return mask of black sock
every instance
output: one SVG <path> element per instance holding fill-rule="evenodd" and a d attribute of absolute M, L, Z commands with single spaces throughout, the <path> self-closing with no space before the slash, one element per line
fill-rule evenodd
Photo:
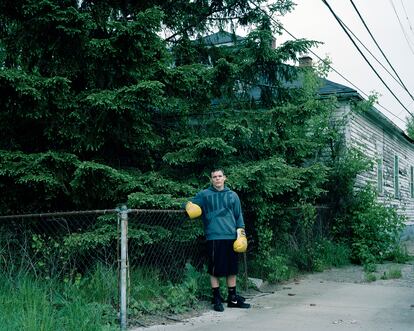
<path fill-rule="evenodd" d="M 218 287 L 214 287 L 216 288 L 212 288 L 213 296 L 214 299 L 220 299 L 221 295 L 220 297 L 220 288 Z"/>
<path fill-rule="evenodd" d="M 236 296 L 236 287 L 228 287 L 228 298 L 232 300 L 234 300 L 234 299 Z"/>

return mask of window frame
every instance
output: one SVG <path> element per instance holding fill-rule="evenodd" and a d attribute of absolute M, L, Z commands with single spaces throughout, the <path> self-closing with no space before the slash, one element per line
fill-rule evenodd
<path fill-rule="evenodd" d="M 399 179 L 399 157 L 396 153 L 394 156 L 394 198 L 398 199 L 400 198 Z"/>
<path fill-rule="evenodd" d="M 379 157 L 377 160 L 377 190 L 379 194 L 383 194 L 384 192 L 384 168 L 382 155 L 380 159 Z"/>

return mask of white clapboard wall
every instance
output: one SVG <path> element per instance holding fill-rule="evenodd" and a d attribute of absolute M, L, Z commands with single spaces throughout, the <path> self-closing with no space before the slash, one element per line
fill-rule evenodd
<path fill-rule="evenodd" d="M 378 189 L 378 168 L 382 162 L 382 174 L 383 180 L 382 192 L 379 190 L 379 201 L 390 204 L 396 207 L 400 213 L 405 215 L 409 224 L 414 224 L 414 199 L 411 193 L 411 171 L 410 167 L 414 166 L 414 142 L 406 136 L 404 132 L 374 108 L 361 112 L 352 110 L 349 101 L 341 101 L 335 116 L 339 118 L 347 118 L 344 130 L 345 134 L 346 147 L 355 147 L 360 150 L 368 157 L 372 160 L 373 164 L 372 170 L 359 174 L 357 178 L 356 187 L 362 187 L 369 183 Z M 398 158 L 398 192 L 396 197 L 395 193 L 395 185 L 394 166 L 396 155 Z"/>

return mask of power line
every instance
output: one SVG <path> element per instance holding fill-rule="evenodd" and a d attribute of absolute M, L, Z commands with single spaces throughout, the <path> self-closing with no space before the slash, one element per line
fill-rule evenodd
<path fill-rule="evenodd" d="M 395 15 L 396 15 L 400 26 L 402 30 L 404 36 L 410 49 L 412 54 L 414 55 L 414 51 L 412 47 L 411 43 L 403 26 L 399 16 L 397 12 L 394 4 L 392 0 L 389 0 L 390 3 L 394 11 Z"/>
<path fill-rule="evenodd" d="M 404 87 L 398 79 L 381 63 L 378 59 L 365 45 L 353 32 L 342 20 L 340 20 L 341 22 L 348 31 L 348 32 L 352 34 L 352 35 L 360 44 L 374 59 L 395 81 L 399 85 L 404 89 Z"/>
<path fill-rule="evenodd" d="M 290 37 L 296 40 L 298 40 L 299 39 L 290 32 L 285 28 L 284 28 L 282 24 L 277 21 L 272 17 L 264 10 L 257 5 L 253 3 L 250 2 L 251 4 L 252 5 L 261 11 L 275 24 L 281 29 L 287 33 Z M 335 68 L 330 64 L 328 64 L 329 68 L 334 72 L 339 75 L 342 79 L 348 83 L 358 91 L 364 96 L 369 99 L 369 95 L 357 86 L 342 74 Z M 385 111 L 405 124 L 407 124 L 407 123 L 406 119 L 403 119 L 396 115 L 381 104 L 377 101 L 376 104 Z M 320 56 L 310 49 L 309 48 L 309 52 L 315 56 L 318 59 L 323 62 L 327 62 L 325 60 L 320 57 Z"/>
<path fill-rule="evenodd" d="M 414 117 L 414 114 L 411 113 L 390 88 L 385 82 L 381 76 L 378 73 L 369 61 L 352 38 L 352 37 L 344 26 L 339 18 L 333 10 L 326 0 L 322 0 L 322 1 L 328 8 L 348 37 L 354 45 L 358 51 L 370 67 L 372 70 L 381 81 L 383 84 L 393 96 L 400 104 L 410 115 Z"/>
<path fill-rule="evenodd" d="M 410 29 L 411 32 L 414 36 L 414 32 L 409 18 L 404 4 L 403 0 L 400 0 L 404 13 Z"/>
<path fill-rule="evenodd" d="M 406 92 L 410 95 L 411 98 L 414 102 L 414 98 L 413 96 L 407 88 L 398 74 L 395 69 L 392 65 L 374 37 L 361 15 L 353 0 L 350 0 L 351 3 L 353 7 L 357 13 L 361 21 L 369 34 L 377 47 L 395 74 L 398 78 L 399 82 L 401 83 L 400 86 L 402 86 Z"/>

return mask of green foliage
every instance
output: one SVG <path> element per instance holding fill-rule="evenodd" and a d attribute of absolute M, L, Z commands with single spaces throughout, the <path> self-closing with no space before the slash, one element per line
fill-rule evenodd
<path fill-rule="evenodd" d="M 131 272 L 131 278 L 134 282 L 131 282 L 131 302 L 129 306 L 131 317 L 134 319 L 146 314 L 152 314 L 156 312 L 160 315 L 164 313 L 181 313 L 196 305 L 198 298 L 205 296 L 205 294 L 210 292 L 209 278 L 205 271 L 201 273 L 189 264 L 187 264 L 182 282 L 177 284 L 166 283 L 157 271 L 152 269 L 136 269 Z"/>
<path fill-rule="evenodd" d="M 375 281 L 379 279 L 384 280 L 397 279 L 402 277 L 402 271 L 400 267 L 398 266 L 391 266 L 389 267 L 385 270 L 381 272 L 382 273 L 377 272 L 377 266 L 374 264 L 372 264 L 368 266 L 364 266 L 365 274 L 365 279 L 367 282 L 371 282 Z"/>
<path fill-rule="evenodd" d="M 96 227 L 84 232 L 74 233 L 68 235 L 63 239 L 63 243 L 64 249 L 70 257 L 80 254 L 90 252 L 93 250 L 97 250 L 104 247 L 108 247 L 116 241 L 119 236 L 114 225 L 115 221 L 107 224 L 101 224 Z"/>
<path fill-rule="evenodd" d="M 358 149 L 348 149 L 344 150 L 342 144 L 341 145 L 342 140 L 338 140 L 338 143 L 332 149 L 332 159 L 329 164 L 332 170 L 329 174 L 329 179 L 326 184 L 326 191 L 330 193 L 324 198 L 329 206 L 332 206 L 334 213 L 332 217 L 337 220 L 333 226 L 333 231 L 343 234 L 347 233 L 348 228 L 346 224 L 342 224 L 341 217 L 345 216 L 349 207 L 353 204 L 354 199 L 353 195 L 356 184 L 356 178 L 359 173 L 369 170 L 372 166 L 372 162 L 365 157 Z"/>
<path fill-rule="evenodd" d="M 347 245 L 334 242 L 325 238 L 317 239 L 315 238 L 308 243 L 304 243 L 299 245 L 286 243 L 282 245 L 278 245 L 278 248 L 270 248 L 270 251 L 263 253 L 255 258 L 251 263 L 250 269 L 250 273 L 255 276 L 265 279 L 270 282 L 276 283 L 288 280 L 294 277 L 298 272 L 309 271 L 315 271 L 319 272 L 332 267 L 340 267 L 350 263 L 351 251 Z"/>
<path fill-rule="evenodd" d="M 291 265 L 295 266 L 298 270 L 305 271 L 316 271 L 320 272 L 328 268 L 344 266 L 350 263 L 351 255 L 351 251 L 347 245 L 328 240 L 323 238 L 319 239 L 316 238 L 305 246 L 295 247 L 295 246 L 288 249 Z"/>
<path fill-rule="evenodd" d="M 299 268 L 313 268 L 312 233 L 316 216 L 313 206 L 325 192 L 330 170 L 322 159 L 327 144 L 335 135 L 329 122 L 335 100 L 316 98 L 320 80 L 312 69 L 304 70 L 285 64 L 296 59 L 318 43 L 305 40 L 289 41 L 275 48 L 271 47 L 273 35 L 281 28 L 272 25 L 267 15 L 257 8 L 263 1 L 166 2 L 150 1 L 135 3 L 75 1 L 59 2 L 24 0 L 19 6 L 8 0 L 0 4 L 0 18 L 5 25 L 1 32 L 0 45 L 4 46 L 0 77 L 1 104 L 0 123 L 1 147 L 5 156 L 0 167 L 0 187 L 7 191 L 0 204 L 3 213 L 16 212 L 22 204 L 27 210 L 106 209 L 126 202 L 129 208 L 158 208 L 179 209 L 186 200 L 207 184 L 210 168 L 224 166 L 230 175 L 228 183 L 241 197 L 248 230 L 257 242 L 257 254 L 265 266 L 266 272 L 274 281 L 288 278 L 292 269 L 273 269 L 286 263 L 286 253 L 271 257 L 277 238 L 291 238 L 302 245 L 310 258 Z M 57 239 L 46 233 L 37 233 L 31 238 L 45 274 L 62 263 L 54 252 L 70 261 L 75 254 L 85 254 L 89 250 L 107 249 L 113 245 L 116 234 L 112 225 L 103 220 L 96 225 Z M 168 239 L 180 249 L 185 242 L 201 236 L 201 223 L 177 225 L 179 236 L 159 224 L 155 226 L 131 221 L 129 231 L 131 245 L 156 248 Z M 235 39 L 235 47 L 213 47 L 198 37 L 207 34 L 215 28 L 230 29 L 235 26 L 249 27 L 251 31 L 242 42 Z M 295 5 L 290 1 L 278 1 L 267 8 L 269 14 L 282 15 L 292 10 Z M 300 208 L 302 215 L 298 217 L 288 212 L 289 208 Z M 172 289 L 171 298 L 181 299 Z M 54 162 L 43 162 L 45 154 Z M 323 73 L 322 63 L 315 73 Z"/>
<path fill-rule="evenodd" d="M 252 263 L 252 273 L 256 276 L 266 280 L 271 283 L 275 283 L 285 281 L 290 279 L 296 274 L 296 270 L 289 265 L 289 261 L 287 256 L 279 255 L 274 250 L 269 252 L 269 254 L 264 254 L 259 258 Z"/>
<path fill-rule="evenodd" d="M 377 276 L 375 274 L 368 272 L 369 273 L 365 273 L 365 280 L 368 282 L 373 282 L 377 280 Z"/>
<path fill-rule="evenodd" d="M 36 210 L 40 206 L 39 201 L 35 201 L 32 197 L 42 197 L 41 205 L 45 208 L 52 208 L 60 199 L 69 204 L 71 192 L 70 186 L 66 179 L 72 175 L 80 163 L 76 156 L 72 154 L 51 151 L 43 153 L 33 153 L 29 154 L 20 152 L 0 150 L 0 187 L 2 191 L 8 193 L 2 195 L 2 212 L 5 213 L 20 210 Z"/>
<path fill-rule="evenodd" d="M 163 157 L 164 161 L 171 165 L 184 165 L 184 164 L 200 162 L 204 155 L 205 156 L 217 158 L 223 158 L 237 151 L 236 149 L 230 146 L 221 138 L 209 138 L 198 141 L 193 139 L 193 140 L 186 139 L 177 143 L 183 146 L 178 152 L 172 153 L 168 153 Z"/>
<path fill-rule="evenodd" d="M 378 202 L 376 192 L 369 186 L 356 188 L 356 175 L 372 168 L 372 161 L 368 159 L 358 150 L 343 150 L 340 145 L 333 148 L 333 153 L 331 178 L 327 183 L 326 189 L 329 194 L 325 199 L 331 207 L 331 217 L 333 221 L 330 228 L 337 241 L 342 242 L 349 246 L 352 251 L 351 259 L 355 262 L 368 266 L 383 261 L 394 254 L 398 254 L 399 243 L 398 239 L 403 223 L 403 217 L 397 213 L 396 209 L 389 204 Z M 364 109 L 367 105 L 360 105 L 360 109 Z"/>
<path fill-rule="evenodd" d="M 377 271 L 377 264 L 372 262 L 368 262 L 370 263 L 365 263 L 363 267 L 364 267 L 364 271 L 368 273 L 372 273 Z"/>
<path fill-rule="evenodd" d="M 411 116 L 410 116 L 406 118 L 406 123 L 407 121 L 406 127 L 407 135 L 412 139 L 414 139 L 414 118 Z"/>
<path fill-rule="evenodd" d="M 401 242 L 397 244 L 396 244 L 394 248 L 391 252 L 389 256 L 386 257 L 386 261 L 387 260 L 398 263 L 405 263 L 411 260 L 412 258 L 408 253 L 407 247 L 402 243 Z"/>
<path fill-rule="evenodd" d="M 121 201 L 125 198 L 122 195 L 118 194 L 117 189 L 133 178 L 127 173 L 99 163 L 93 162 L 82 162 L 77 168 L 72 177 L 70 184 L 72 188 L 75 201 L 78 205 L 88 205 L 89 208 L 93 208 L 93 206 L 100 206 L 103 208 L 111 202 L 115 200 Z M 107 190 L 108 186 L 112 188 L 112 190 Z"/>
<path fill-rule="evenodd" d="M 128 206 L 132 208 L 137 208 L 137 209 L 141 208 L 164 209 L 175 209 L 180 206 L 180 202 L 176 199 L 170 194 L 152 194 L 141 192 L 137 192 L 129 195 L 128 198 Z"/>
<path fill-rule="evenodd" d="M 325 171 L 316 161 L 302 169 L 304 159 L 320 153 L 326 135 L 321 133 L 327 126 L 328 102 L 315 100 L 317 81 L 312 74 L 284 64 L 314 46 L 316 42 L 303 40 L 288 42 L 275 49 L 271 48 L 272 30 L 267 14 L 256 8 L 262 1 L 221 1 L 210 3 L 179 1 L 168 3 L 153 1 L 138 4 L 113 2 L 61 2 L 24 0 L 17 5 L 9 0 L 0 5 L 0 19 L 5 23 L 0 35 L 2 48 L 0 81 L 1 103 L 0 122 L 1 148 L 7 155 L 2 159 L 21 158 L 28 166 L 21 166 L 14 161 L 1 165 L 0 186 L 7 190 L 6 198 L 1 201 L 2 212 L 8 213 L 20 210 L 54 210 L 102 208 L 128 201 L 133 207 L 172 208 L 206 184 L 203 175 L 211 166 L 219 164 L 229 167 L 238 179 L 233 186 L 246 195 L 258 181 L 245 184 L 240 175 L 269 170 L 269 182 L 263 187 L 269 199 L 299 190 L 295 198 L 307 201 L 320 193 Z M 193 38 L 205 34 L 213 28 L 229 28 L 237 25 L 253 28 L 244 42 L 236 42 L 236 47 L 213 47 Z M 269 14 L 284 14 L 294 9 L 292 1 L 282 1 L 267 8 Z M 48 153 L 56 159 L 65 157 L 66 162 L 56 167 L 43 161 L 36 170 L 29 167 Z M 261 100 L 252 100 L 252 84 L 260 84 Z M 303 76 L 304 87 L 284 86 Z M 38 199 L 30 201 L 24 197 L 28 187 Z"/>
<path fill-rule="evenodd" d="M 30 331 L 41 330 L 49 331 L 56 330 L 118 330 L 116 310 L 113 305 L 117 301 L 116 280 L 116 272 L 101 267 L 76 283 L 64 283 L 56 279 L 33 279 L 29 276 L 19 273 L 14 274 L 12 279 L 1 272 L 0 293 L 0 302 L 2 309 L 0 316 L 0 322 L 3 330 L 26 330 Z"/>
<path fill-rule="evenodd" d="M 352 232 L 351 243 L 354 259 L 363 263 L 378 262 L 382 262 L 385 258 L 391 254 L 398 244 L 399 236 L 402 230 L 403 226 L 404 217 L 399 215 L 393 207 L 389 206 L 385 206 L 377 201 L 375 192 L 368 188 L 357 192 L 356 191 L 354 204 L 350 211 L 350 224 Z"/>
<path fill-rule="evenodd" d="M 374 195 L 353 192 L 356 175 L 370 165 L 354 151 L 343 153 L 339 130 L 329 121 L 337 103 L 335 98 L 319 99 L 317 93 L 328 66 L 326 61 L 305 69 L 285 64 L 296 60 L 318 42 L 300 39 L 271 48 L 273 34 L 281 31 L 259 7 L 265 1 L 123 1 L 5 1 L 0 3 L 0 20 L 4 23 L 0 33 L 0 187 L 3 193 L 0 202 L 1 212 L 112 208 L 120 203 L 128 203 L 129 208 L 181 208 L 182 203 L 208 184 L 209 171 L 214 167 L 224 167 L 230 176 L 228 183 L 241 197 L 248 230 L 257 244 L 257 256 L 268 276 L 275 281 L 285 279 L 295 268 L 314 271 L 346 259 L 347 253 L 343 246 L 323 241 L 315 232 L 317 218 L 316 203 L 330 205 L 332 212 L 325 234 L 332 234 L 338 242 L 341 237 L 351 246 L 354 259 L 366 262 L 393 254 L 389 246 L 398 228 L 391 224 L 400 220 L 389 208 L 382 209 L 373 202 Z M 114 244 L 116 234 L 108 219 L 102 218 L 95 227 L 85 227 L 66 236 L 51 238 L 48 233 L 31 233 L 30 237 L 45 273 L 58 263 L 55 252 L 68 259 L 89 250 L 105 249 Z M 136 245 L 159 245 L 164 240 L 172 237 L 172 231 L 158 225 L 152 228 L 142 223 L 130 226 L 130 241 Z M 214 47 L 199 37 L 216 30 L 234 30 L 235 25 L 246 27 L 250 32 L 243 41 L 234 39 L 234 47 Z M 176 226 L 182 231 L 175 244 L 201 235 L 201 224 Z M 277 1 L 267 7 L 268 14 L 276 17 L 293 10 L 293 1 Z M 354 105 L 361 112 L 372 104 L 371 98 L 367 103 Z M 182 297 L 169 288 L 171 298 L 178 302 Z M 291 252 L 280 252 L 280 245 L 292 246 Z M 340 254 L 340 261 L 332 258 L 332 254 Z M 378 217 L 386 220 L 375 223 Z"/>
<path fill-rule="evenodd" d="M 392 279 L 397 279 L 402 277 L 402 273 L 401 268 L 397 267 L 392 267 L 388 270 L 384 271 L 382 275 L 381 274 L 381 279 L 385 280 Z"/>
<path fill-rule="evenodd" d="M 229 182 L 236 190 L 243 191 L 247 193 L 252 193 L 256 191 L 255 198 L 260 196 L 263 199 L 267 197 L 273 197 L 293 190 L 299 186 L 300 182 L 300 171 L 303 169 L 296 169 L 286 164 L 284 160 L 278 157 L 270 157 L 270 158 L 238 166 L 237 171 L 232 171 L 233 174 Z"/>
<path fill-rule="evenodd" d="M 351 251 L 347 245 L 340 243 L 336 243 L 332 241 L 325 239 L 321 239 L 315 243 L 314 255 L 313 266 L 313 270 L 318 271 L 322 271 L 328 268 L 333 267 L 340 267 L 349 264 L 351 256 Z"/>

